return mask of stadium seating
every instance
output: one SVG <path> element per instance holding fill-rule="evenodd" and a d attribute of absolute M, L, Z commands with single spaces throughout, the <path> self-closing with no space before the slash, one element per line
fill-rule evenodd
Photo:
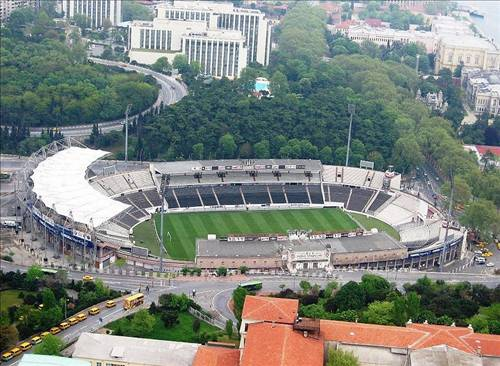
<path fill-rule="evenodd" d="M 322 204 L 324 203 L 323 196 L 321 189 L 321 185 L 317 184 L 319 185 L 308 185 L 307 187 L 311 201 L 312 204 Z"/>
<path fill-rule="evenodd" d="M 244 196 L 246 204 L 269 204 L 271 203 L 269 195 L 267 188 L 267 185 L 244 185 L 240 187 Z"/>
<path fill-rule="evenodd" d="M 367 176 L 370 171 L 369 171 L 365 169 L 349 167 L 345 167 L 344 170 L 343 177 L 343 181 L 342 181 L 344 185 L 359 186 L 364 186 L 366 179 Z"/>
<path fill-rule="evenodd" d="M 161 198 L 156 189 L 156 188 L 152 189 L 143 191 L 144 194 L 151 203 L 153 207 L 157 207 L 161 206 Z"/>
<path fill-rule="evenodd" d="M 375 217 L 393 226 L 412 221 L 416 214 L 412 211 L 391 203 L 376 214 Z"/>
<path fill-rule="evenodd" d="M 217 200 L 214 194 L 213 190 L 211 186 L 199 186 L 197 189 L 200 195 L 203 202 L 202 202 L 204 206 L 217 206 L 218 204 Z"/>
<path fill-rule="evenodd" d="M 306 190 L 306 186 L 304 185 L 284 185 L 284 190 L 287 197 L 288 204 L 289 203 L 310 203 L 309 197 Z"/>
<path fill-rule="evenodd" d="M 176 198 L 174 194 L 173 188 L 170 188 L 170 187 L 165 190 L 165 199 L 168 205 L 168 208 L 179 208 L 179 205 Z"/>
<path fill-rule="evenodd" d="M 283 190 L 283 187 L 280 185 L 269 185 L 268 188 L 272 201 L 272 203 L 277 204 L 283 204 L 287 203 L 286 200 Z"/>
<path fill-rule="evenodd" d="M 151 204 L 141 190 L 140 192 L 134 192 L 127 194 L 127 197 L 132 204 L 137 207 L 141 209 L 144 209 L 152 207 Z"/>
<path fill-rule="evenodd" d="M 142 171 L 137 171 L 113 175 L 101 177 L 92 181 L 91 184 L 95 189 L 108 196 L 113 196 L 121 194 L 125 192 L 147 188 L 152 188 L 156 186 L 149 170 L 140 170 Z"/>
<path fill-rule="evenodd" d="M 351 193 L 351 188 L 349 187 L 344 186 L 340 185 L 328 185 L 329 189 L 331 202 L 341 202 L 345 205 L 343 206 L 346 207 Z"/>
<path fill-rule="evenodd" d="M 180 187 L 174 189 L 178 202 L 181 207 L 199 207 L 203 206 L 195 187 Z"/>
<path fill-rule="evenodd" d="M 405 244 L 407 247 L 412 249 L 421 247 L 436 242 L 439 238 L 442 226 L 441 225 L 441 220 L 429 220 L 429 221 L 420 223 L 420 224 L 400 231 L 401 242 Z"/>
<path fill-rule="evenodd" d="M 377 196 L 376 197 L 372 202 L 368 209 L 369 211 L 373 211 L 373 212 L 380 208 L 391 196 L 381 191 L 379 191 Z"/>
<path fill-rule="evenodd" d="M 347 206 L 347 209 L 355 211 L 362 212 L 374 193 L 375 191 L 361 188 L 352 188 L 351 198 L 350 199 Z"/>
<path fill-rule="evenodd" d="M 242 205 L 244 204 L 241 192 L 240 191 L 240 186 L 233 186 L 218 186 L 214 187 L 214 191 L 218 198 L 220 205 Z"/>

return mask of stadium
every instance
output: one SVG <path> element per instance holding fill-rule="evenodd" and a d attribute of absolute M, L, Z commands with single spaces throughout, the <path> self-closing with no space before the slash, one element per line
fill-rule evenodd
<path fill-rule="evenodd" d="M 446 241 L 442 214 L 436 207 L 410 192 L 401 190 L 401 175 L 390 170 L 383 172 L 373 170 L 369 162 L 362 162 L 362 168 L 325 165 L 317 160 L 270 159 L 157 162 L 132 162 L 105 160 L 108 152 L 90 149 L 70 137 L 48 145 L 31 155 L 18 180 L 17 192 L 23 227 L 43 234 L 47 243 L 77 266 L 104 270 L 120 257 L 131 265 L 153 271 L 195 267 L 210 270 L 222 266 L 233 270 L 244 266 L 252 270 L 276 270 L 294 273 L 306 271 L 321 272 L 349 268 L 382 269 L 408 268 L 425 269 L 460 258 L 465 250 L 466 231 L 450 227 Z M 162 216 L 164 231 L 162 247 L 160 243 Z"/>

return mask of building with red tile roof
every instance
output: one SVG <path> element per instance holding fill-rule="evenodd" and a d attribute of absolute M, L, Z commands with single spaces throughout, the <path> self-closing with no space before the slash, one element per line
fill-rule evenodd
<path fill-rule="evenodd" d="M 238 366 L 240 359 L 240 349 L 212 346 L 200 346 L 197 352 L 192 366 Z"/>
<path fill-rule="evenodd" d="M 249 324 L 246 339 L 245 347 L 242 352 L 241 366 L 290 366 L 294 365 L 321 366 L 324 364 L 324 343 L 322 339 L 309 337 L 307 333 L 295 331 L 292 325 L 265 322 L 259 323 Z"/>
<path fill-rule="evenodd" d="M 299 303 L 297 299 L 287 299 L 259 296 L 253 296 L 247 295 L 245 301 L 242 313 L 242 319 L 273 322 L 288 324 L 293 324 L 297 316 Z"/>

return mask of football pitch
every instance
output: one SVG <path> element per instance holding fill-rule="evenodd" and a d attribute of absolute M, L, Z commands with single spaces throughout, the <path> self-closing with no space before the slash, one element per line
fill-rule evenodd
<path fill-rule="evenodd" d="M 173 259 L 194 260 L 195 254 L 195 239 L 207 238 L 207 234 L 215 234 L 219 237 L 231 234 L 286 234 L 288 230 L 309 230 L 323 232 L 348 231 L 355 229 L 359 226 L 342 210 L 333 208 L 324 208 L 320 209 L 297 209 L 279 210 L 245 211 L 198 212 L 186 213 L 166 213 L 164 219 L 165 246 L 169 257 Z M 136 245 L 148 248 L 152 254 L 159 255 L 158 239 L 151 219 L 137 226 L 134 230 L 134 239 Z M 160 215 L 156 214 L 155 219 L 157 232 L 160 233 Z"/>

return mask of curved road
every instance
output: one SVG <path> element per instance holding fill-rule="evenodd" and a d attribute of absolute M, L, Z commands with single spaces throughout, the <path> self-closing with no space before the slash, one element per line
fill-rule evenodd
<path fill-rule="evenodd" d="M 146 297 L 145 306 L 149 306 L 152 301 L 158 302 L 159 295 L 169 292 L 179 294 L 183 293 L 190 296 L 193 289 L 196 289 L 196 296 L 195 300 L 207 310 L 211 310 L 217 313 L 221 319 L 231 319 L 236 323 L 234 316 L 228 305 L 231 296 L 238 283 L 228 278 L 224 280 L 217 278 L 193 279 L 187 278 L 170 280 L 151 277 L 128 276 L 109 274 L 91 274 L 96 278 L 100 279 L 111 288 L 118 290 L 144 291 L 147 284 L 151 292 L 145 293 Z M 472 283 L 481 283 L 491 288 L 500 285 L 500 276 L 480 274 L 462 273 L 417 272 L 369 271 L 381 276 L 394 283 L 401 289 L 404 283 L 413 282 L 425 275 L 434 280 L 441 279 L 449 282 L 468 281 Z M 280 291 L 280 284 L 294 290 L 298 290 L 300 281 L 304 279 L 323 286 L 330 281 L 336 281 L 343 283 L 350 281 L 360 281 L 362 276 L 367 271 L 335 272 L 334 278 L 317 278 L 313 277 L 307 278 L 288 276 L 260 276 L 250 277 L 263 281 L 263 292 Z M 87 320 L 61 332 L 58 336 L 67 343 L 76 340 L 82 332 L 92 332 L 110 322 L 127 315 L 134 310 L 124 311 L 122 307 L 122 301 L 117 301 L 117 307 L 110 309 L 103 308 L 98 316 L 89 316 Z M 23 272 L 27 271 L 29 267 L 5 261 L 0 261 L 0 268 L 3 272 L 19 270 Z M 83 272 L 73 271 L 68 271 L 68 279 L 81 279 Z M 21 358 L 17 357 L 5 365 L 16 365 Z"/>
<path fill-rule="evenodd" d="M 156 108 L 162 103 L 166 105 L 174 104 L 188 94 L 186 86 L 178 81 L 174 78 L 154 71 L 146 68 L 121 62 L 106 60 L 89 56 L 88 60 L 100 64 L 110 66 L 115 66 L 130 71 L 134 71 L 154 77 L 161 86 L 157 99 L 153 106 L 139 114 L 144 114 L 152 108 Z M 86 137 L 90 135 L 92 131 L 93 123 L 81 125 L 60 127 L 33 127 L 29 129 L 32 136 L 39 136 L 43 130 L 58 128 L 65 137 Z M 122 130 L 122 127 L 125 122 L 124 117 L 117 120 L 99 123 L 100 130 L 105 133 L 117 130 Z M 128 117 L 130 119 L 138 115 Z"/>

